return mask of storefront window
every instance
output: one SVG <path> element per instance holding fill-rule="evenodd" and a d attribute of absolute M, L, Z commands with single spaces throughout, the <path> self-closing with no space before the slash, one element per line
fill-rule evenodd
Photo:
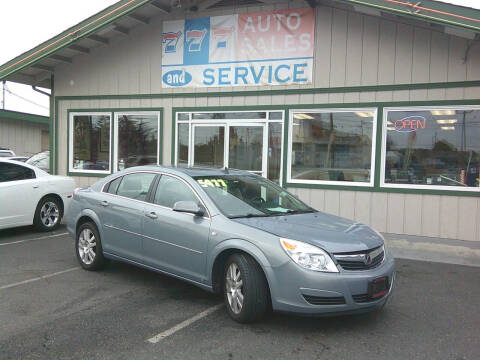
<path fill-rule="evenodd" d="M 177 140 L 178 138 L 177 149 L 177 165 L 183 167 L 188 166 L 188 158 L 189 136 L 189 123 L 180 123 L 178 126 L 178 135 Z"/>
<path fill-rule="evenodd" d="M 111 116 L 107 114 L 77 114 L 72 117 L 71 126 L 73 134 L 72 139 L 71 170 L 76 171 L 80 170 L 84 171 L 101 172 L 107 173 L 110 172 L 110 126 Z"/>
<path fill-rule="evenodd" d="M 350 183 L 355 183 L 360 186 L 373 185 L 373 173 L 374 169 L 372 157 L 374 153 L 374 148 L 376 113 L 374 109 L 356 109 L 352 110 L 298 111 L 292 112 L 291 127 L 291 142 L 289 147 L 290 167 L 289 181 L 300 183 L 314 183 L 337 182 L 345 184 Z"/>
<path fill-rule="evenodd" d="M 117 155 L 116 164 L 118 170 L 122 170 L 129 167 L 152 164 L 158 164 L 158 137 L 159 117 L 158 113 L 153 113 L 149 114 L 116 114 L 117 122 L 114 135 L 118 138 L 116 151 Z"/>
<path fill-rule="evenodd" d="M 220 113 L 192 113 L 192 120 L 203 120 L 218 119 L 222 120 L 227 119 L 266 119 L 266 112 L 224 112 Z"/>
<path fill-rule="evenodd" d="M 281 160 L 282 160 L 281 156 L 282 152 L 281 150 L 283 145 L 282 142 L 282 124 L 277 122 L 275 123 L 271 122 L 268 126 L 268 170 L 267 174 L 268 179 L 280 184 Z"/>
<path fill-rule="evenodd" d="M 417 186 L 421 187 L 430 186 L 435 188 L 444 187 L 460 187 L 460 189 L 479 188 L 480 134 L 480 108 L 454 108 L 386 109 L 384 119 L 386 118 L 383 161 L 383 186 Z"/>
<path fill-rule="evenodd" d="M 224 126 L 194 126 L 194 158 L 193 165 L 200 167 L 210 167 L 219 168 L 224 167 L 224 156 L 225 130 Z"/>
<path fill-rule="evenodd" d="M 176 113 L 175 165 L 183 167 L 189 166 L 242 169 L 265 177 L 280 184 L 282 175 L 282 152 L 284 111 L 234 111 L 232 112 L 206 112 Z"/>

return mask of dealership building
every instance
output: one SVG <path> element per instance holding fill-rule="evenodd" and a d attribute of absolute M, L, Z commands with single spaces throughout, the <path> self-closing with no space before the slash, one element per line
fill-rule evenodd
<path fill-rule="evenodd" d="M 79 186 L 87 186 L 110 174 L 133 165 L 152 164 L 246 169 L 278 183 L 315 208 L 373 226 L 381 232 L 480 241 L 480 10 L 429 0 L 411 3 L 404 0 L 323 0 L 319 1 L 219 0 L 123 0 L 1 66 L 0 79 L 49 88 L 52 92 L 50 124 L 51 167 L 54 173 L 74 177 Z"/>

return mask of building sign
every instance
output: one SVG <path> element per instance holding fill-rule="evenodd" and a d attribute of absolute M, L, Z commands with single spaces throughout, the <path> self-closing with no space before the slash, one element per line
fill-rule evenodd
<path fill-rule="evenodd" d="M 398 132 L 414 132 L 418 130 L 419 129 L 425 129 L 426 123 L 426 118 L 422 116 L 410 116 L 402 119 L 396 120 L 394 122 L 394 130 Z"/>
<path fill-rule="evenodd" d="M 164 22 L 162 38 L 162 84 L 163 88 L 186 87 L 249 86 L 261 86 L 299 84 L 308 84 L 312 83 L 313 63 L 315 14 L 312 8 L 290 9 L 268 12 L 230 15 L 171 21 Z"/>

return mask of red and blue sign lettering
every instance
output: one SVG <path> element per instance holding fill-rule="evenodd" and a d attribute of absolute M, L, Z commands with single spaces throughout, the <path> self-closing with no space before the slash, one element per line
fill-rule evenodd
<path fill-rule="evenodd" d="M 307 84 L 312 82 L 313 64 L 315 11 L 310 7 L 300 9 L 288 9 L 265 12 L 239 14 L 169 21 L 163 22 L 162 83 L 163 87 L 189 87 L 269 85 Z"/>
<path fill-rule="evenodd" d="M 213 37 L 215 40 L 216 44 L 216 48 L 225 48 L 227 47 L 228 39 L 233 35 L 235 28 L 233 26 L 229 27 L 217 28 L 212 31 Z"/>
<path fill-rule="evenodd" d="M 396 120 L 394 122 L 394 129 L 395 131 L 404 133 L 409 132 L 414 132 L 418 130 L 419 129 L 425 129 L 426 123 L 426 118 L 422 116 L 410 116 L 402 119 Z"/>
<path fill-rule="evenodd" d="M 176 52 L 178 42 L 181 37 L 182 33 L 183 32 L 179 31 L 177 32 L 171 32 L 163 33 L 162 36 L 163 39 L 162 42 L 164 44 L 164 48 L 166 53 L 172 53 Z"/>

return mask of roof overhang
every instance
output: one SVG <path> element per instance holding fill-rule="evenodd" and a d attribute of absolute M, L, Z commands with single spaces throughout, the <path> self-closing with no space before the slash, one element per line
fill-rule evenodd
<path fill-rule="evenodd" d="M 359 7 L 364 7 L 372 11 L 385 12 L 409 18 L 464 30 L 465 31 L 470 31 L 475 38 L 475 34 L 480 34 L 480 10 L 474 9 L 434 0 L 424 0 L 412 2 L 405 0 L 334 0 L 334 1 L 353 5 L 358 11 Z"/>
<path fill-rule="evenodd" d="M 275 4 L 274 0 L 205 0 L 189 1 L 188 8 L 180 8 L 181 0 L 172 1 L 168 0 L 122 0 L 70 28 L 53 38 L 20 55 L 8 62 L 0 66 L 0 81 L 5 80 L 37 86 L 51 88 L 51 76 L 59 65 L 72 63 L 74 57 L 81 54 L 87 55 L 96 47 L 109 45 L 115 37 L 128 36 L 132 29 L 141 26 L 146 26 L 153 17 L 162 16 L 166 18 L 172 17 L 173 13 L 181 11 L 184 17 L 197 16 L 198 12 L 208 9 L 247 6 L 253 4 Z M 433 0 L 424 0 L 413 3 L 406 0 L 304 0 L 305 6 L 314 7 L 318 5 L 324 5 L 348 9 L 367 14 L 390 18 L 399 21 L 401 17 L 411 22 L 453 35 L 463 37 L 471 40 L 480 39 L 480 10 L 473 9 Z"/>
<path fill-rule="evenodd" d="M 19 120 L 42 124 L 49 124 L 49 117 L 32 114 L 26 113 L 7 110 L 1 110 L 0 108 L 0 119 Z"/>

